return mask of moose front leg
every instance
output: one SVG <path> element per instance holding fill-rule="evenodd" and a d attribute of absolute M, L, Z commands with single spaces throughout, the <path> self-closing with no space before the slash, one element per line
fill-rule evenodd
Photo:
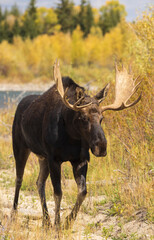
<path fill-rule="evenodd" d="M 54 191 L 55 210 L 55 220 L 54 224 L 59 228 L 60 224 L 60 205 L 62 197 L 61 182 L 61 164 L 59 162 L 55 162 L 52 158 L 51 162 L 49 159 L 49 163 L 50 175 Z"/>
<path fill-rule="evenodd" d="M 73 173 L 75 178 L 76 184 L 77 182 L 78 192 L 77 199 L 73 209 L 72 210 L 70 214 L 71 215 L 68 215 L 64 224 L 64 228 L 69 228 L 74 221 L 75 221 L 76 217 L 81 205 L 85 198 L 87 193 L 86 184 L 86 180 L 87 168 L 88 166 L 87 161 L 83 161 L 85 162 L 76 163 L 72 163 L 73 169 Z"/>
<path fill-rule="evenodd" d="M 39 158 L 40 171 L 39 174 L 38 178 L 36 183 L 37 185 L 38 190 L 41 202 L 43 214 L 43 225 L 48 224 L 46 225 L 51 225 L 50 221 L 50 217 L 49 216 L 46 202 L 45 189 L 45 184 L 49 174 L 49 170 L 47 161 L 48 160 Z"/>

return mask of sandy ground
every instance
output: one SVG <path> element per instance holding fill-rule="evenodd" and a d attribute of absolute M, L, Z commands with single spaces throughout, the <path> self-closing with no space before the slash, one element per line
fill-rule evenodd
<path fill-rule="evenodd" d="M 72 239 L 88 239 L 99 240 L 103 239 L 114 240 L 129 239 L 134 240 L 138 239 L 143 240 L 148 240 L 153 239 L 152 236 L 154 236 L 154 226 L 144 220 L 144 211 L 136 212 L 136 219 L 128 222 L 123 219 L 123 217 L 115 216 L 109 216 L 106 210 L 111 207 L 110 202 L 102 206 L 97 205 L 97 213 L 95 214 L 86 213 L 81 209 L 72 230 Z M 21 191 L 20 196 L 18 212 L 18 218 L 24 223 L 26 219 L 30 219 L 28 223 L 30 232 L 27 240 L 32 238 L 33 233 L 30 229 L 37 224 L 41 229 L 42 225 L 42 214 L 40 201 L 38 196 L 33 196 L 28 193 Z M 8 175 L 15 180 L 15 170 L 8 170 L 0 170 L 0 234 L 1 238 L 0 239 L 4 239 L 6 226 L 3 224 L 4 218 L 9 220 L 10 215 L 12 207 L 14 192 L 14 187 L 5 187 L 8 183 L 4 181 Z M 100 196 L 96 198 L 88 196 L 85 201 L 83 205 L 84 208 L 89 209 L 93 208 L 94 201 L 101 201 L 105 199 L 105 196 Z M 50 200 L 47 203 L 52 223 L 54 220 L 54 201 L 52 196 Z M 67 211 L 71 212 L 70 211 L 73 206 L 67 206 L 65 202 L 62 200 L 61 208 L 62 222 Z M 71 182 L 66 183 L 66 188 Z M 88 225 L 91 228 L 88 232 Z M 131 237 L 134 236 L 134 238 Z"/>
<path fill-rule="evenodd" d="M 54 83 L 52 80 L 50 83 L 22 83 L 24 84 L 20 83 L 18 84 L 8 83 L 0 83 L 0 91 L 45 91 L 51 87 Z"/>

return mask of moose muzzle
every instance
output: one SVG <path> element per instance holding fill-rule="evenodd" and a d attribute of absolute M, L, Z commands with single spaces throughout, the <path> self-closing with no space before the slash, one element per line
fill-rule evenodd
<path fill-rule="evenodd" d="M 93 154 L 98 157 L 105 157 L 107 154 L 107 141 L 104 134 L 103 129 L 102 130 L 101 126 L 97 125 L 93 125 L 92 127 L 92 131 L 91 142 L 90 147 Z"/>

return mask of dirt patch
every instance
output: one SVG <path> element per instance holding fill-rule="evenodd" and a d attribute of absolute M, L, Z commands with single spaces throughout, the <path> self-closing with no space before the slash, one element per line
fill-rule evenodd
<path fill-rule="evenodd" d="M 138 239 L 143 240 L 150 240 L 154 234 L 154 230 L 153 225 L 145 221 L 139 220 L 134 220 L 127 222 L 123 217 L 115 216 L 109 216 L 106 210 L 110 208 L 110 203 L 106 203 L 104 206 L 97 204 L 96 208 L 96 212 L 92 211 L 94 207 L 95 202 L 99 203 L 105 200 L 105 196 L 101 196 L 95 197 L 88 196 L 85 201 L 82 208 L 78 215 L 76 222 L 74 224 L 72 230 L 68 233 L 72 236 L 69 238 L 67 234 L 63 235 L 63 237 L 58 239 L 89 239 L 98 240 L 104 239 L 113 240 L 129 239 L 132 240 Z M 36 225 L 38 229 L 42 229 L 42 213 L 40 201 L 38 196 L 28 194 L 24 191 L 21 191 L 20 195 L 18 213 L 18 220 L 21 225 L 20 229 L 20 233 L 25 234 L 26 238 L 30 240 L 33 239 L 43 239 L 36 235 Z M 0 174 L 1 178 L 0 179 L 1 184 L 0 193 L 0 231 L 1 239 L 11 239 L 9 238 L 5 238 L 8 227 L 9 219 L 12 207 L 14 192 L 14 187 L 3 187 L 7 184 L 2 181 L 3 177 L 7 175 L 11 178 L 15 179 L 14 171 L 8 170 L 2 171 L 1 169 Z M 62 200 L 61 209 L 61 216 L 63 221 L 68 212 L 74 206 L 69 206 Z M 52 223 L 54 219 L 54 201 L 52 195 L 51 198 L 47 203 L 50 215 Z"/>

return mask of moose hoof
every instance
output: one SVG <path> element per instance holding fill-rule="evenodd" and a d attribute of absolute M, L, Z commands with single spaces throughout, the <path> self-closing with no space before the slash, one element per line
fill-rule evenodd
<path fill-rule="evenodd" d="M 61 230 L 61 224 L 59 222 L 58 224 L 54 224 L 53 228 L 58 234 Z"/>
<path fill-rule="evenodd" d="M 10 219 L 12 222 L 16 220 L 17 216 L 18 213 L 16 209 L 12 209 L 10 217 Z"/>
<path fill-rule="evenodd" d="M 73 220 L 70 216 L 69 214 L 65 219 L 65 220 L 62 226 L 62 229 L 67 230 L 71 228 L 73 224 L 74 221 Z"/>
<path fill-rule="evenodd" d="M 51 228 L 52 226 L 50 219 L 51 218 L 44 218 L 42 221 L 42 226 L 46 228 Z"/>

